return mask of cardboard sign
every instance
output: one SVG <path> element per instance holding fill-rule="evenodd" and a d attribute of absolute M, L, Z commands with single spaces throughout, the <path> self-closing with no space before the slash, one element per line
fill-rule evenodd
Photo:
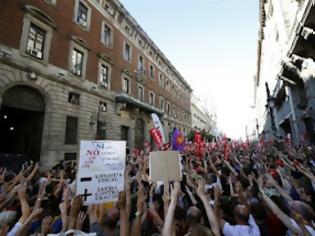
<path fill-rule="evenodd" d="M 76 190 L 76 194 L 82 196 L 84 205 L 100 204 L 117 200 L 119 192 L 124 190 L 124 176 L 126 152 L 126 141 L 101 141 L 81 141 L 80 150 L 80 158 L 77 173 Z"/>
<path fill-rule="evenodd" d="M 180 156 L 178 151 L 161 151 L 159 152 L 151 152 L 149 158 L 150 177 L 152 181 L 161 181 L 165 182 L 174 181 L 181 181 Z"/>

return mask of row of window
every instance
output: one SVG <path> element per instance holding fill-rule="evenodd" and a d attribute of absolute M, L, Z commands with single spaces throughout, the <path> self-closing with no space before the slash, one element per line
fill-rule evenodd
<path fill-rule="evenodd" d="M 67 116 L 66 119 L 65 139 L 65 144 L 68 145 L 74 145 L 78 143 L 78 118 L 76 117 L 71 116 Z M 97 124 L 96 138 L 99 139 L 106 139 L 106 122 L 100 121 L 98 119 Z"/>
<path fill-rule="evenodd" d="M 102 26 L 102 38 L 101 40 L 106 46 L 111 48 L 113 45 L 113 32 L 111 27 L 103 21 Z M 81 22 L 84 22 L 83 27 L 88 25 L 87 19 L 88 21 L 89 10 L 88 6 L 81 1 L 79 1 L 79 4 L 77 16 L 77 23 L 81 24 Z M 137 78 L 144 81 L 146 72 L 145 71 L 145 61 L 143 56 L 139 54 L 138 59 L 138 66 Z M 129 43 L 125 42 L 123 48 L 123 59 L 131 63 L 132 57 L 132 47 Z M 184 97 L 179 91 L 175 90 L 175 86 L 173 84 L 171 89 L 170 83 L 168 79 L 166 82 L 166 89 L 168 93 L 172 91 L 172 95 L 178 99 L 183 99 Z M 149 64 L 149 78 L 154 80 L 155 74 L 155 68 L 153 64 Z M 161 88 L 165 88 L 165 84 L 163 75 L 159 72 L 159 84 Z M 103 2 L 104 7 L 107 9 L 109 8 L 108 4 Z M 130 27 L 126 25 L 126 29 L 129 29 Z M 131 30 L 126 30 L 129 31 Z"/>
<path fill-rule="evenodd" d="M 82 0 L 77 0 L 76 2 L 74 18 L 75 22 L 86 30 L 90 30 L 89 29 L 91 18 L 91 8 Z M 102 24 L 101 41 L 106 47 L 113 48 L 113 31 L 111 27 L 103 21 Z M 180 93 L 180 89 L 176 90 L 174 85 L 170 86 L 168 79 L 166 82 L 166 88 L 167 92 L 172 92 L 172 95 L 176 98 L 184 101 L 185 99 L 189 102 L 185 95 L 184 94 L 189 92 L 186 90 Z M 137 77 L 141 80 L 145 78 L 145 64 L 143 56 L 139 55 L 138 60 L 138 70 Z M 94 0 L 94 2 L 98 4 L 108 13 L 112 16 L 115 14 L 113 9 L 106 0 Z M 126 61 L 131 62 L 132 56 L 132 49 L 131 45 L 125 42 L 123 48 L 123 57 Z M 76 75 L 81 76 L 83 66 L 81 62 L 81 58 L 77 58 L 79 62 L 75 65 L 79 68 L 74 69 Z M 150 79 L 154 80 L 154 65 L 150 63 L 149 70 L 149 75 Z M 159 84 L 161 88 L 165 88 L 165 83 L 163 75 L 160 72 L 159 77 Z M 131 29 L 129 25 L 123 20 L 125 31 L 131 35 L 133 34 Z M 144 41 L 138 38 L 139 46 L 145 47 Z M 56 0 L 50 1 L 50 3 L 56 4 Z M 152 49 L 148 54 L 153 55 Z M 39 54 L 44 54 L 41 49 Z M 159 60 L 159 64 L 162 65 L 162 64 Z M 166 71 L 169 72 L 169 70 Z"/>
<path fill-rule="evenodd" d="M 38 60 L 48 60 L 48 51 L 51 39 L 51 29 L 43 24 L 34 19 L 29 21 L 28 27 L 23 26 L 23 30 L 27 34 L 25 48 L 25 52 L 30 56 Z M 87 49 L 83 47 L 79 39 L 72 39 L 70 46 L 70 53 L 69 68 L 72 74 L 79 77 L 84 77 L 86 66 L 88 53 Z M 100 59 L 99 62 L 99 76 L 98 83 L 103 88 L 109 89 L 110 85 L 111 69 L 111 65 L 106 60 Z M 182 93 L 176 91 L 174 83 L 171 87 L 169 80 L 166 80 L 166 86 L 165 83 L 164 76 L 159 72 L 159 86 L 166 89 L 166 91 L 171 92 L 177 99 L 182 100 Z M 112 41 L 112 32 L 110 27 L 104 24 L 104 41 L 108 42 Z M 78 10 L 78 14 L 81 18 L 86 19 L 86 12 L 87 8 L 79 0 Z M 123 91 L 130 94 L 130 78 L 123 77 L 122 86 Z M 138 92 L 138 97 L 142 102 L 144 99 L 144 88 L 139 85 Z M 155 106 L 155 94 L 150 90 L 149 99 L 149 104 Z M 145 65 L 144 59 L 140 54 L 138 68 L 142 71 Z M 131 46 L 126 43 L 125 46 L 125 55 L 131 55 Z M 149 74 L 150 78 L 154 79 L 154 73 L 155 67 L 150 63 L 150 72 Z M 164 110 L 164 100 L 160 102 L 160 109 Z"/>
<path fill-rule="evenodd" d="M 44 51 L 44 47 L 46 36 L 46 32 L 42 29 L 33 23 L 31 23 L 27 42 L 26 53 L 35 58 L 41 60 L 43 59 Z M 70 67 L 73 74 L 79 77 L 84 77 L 84 69 L 86 64 L 87 52 L 81 47 L 79 45 L 73 44 L 71 54 L 71 63 Z M 99 71 L 99 82 L 100 86 L 104 88 L 108 88 L 110 80 L 110 65 L 104 61 L 100 60 Z M 123 84 L 123 90 L 129 94 L 129 80 L 124 79 Z M 143 68 L 144 64 L 144 60 L 142 56 L 139 56 L 139 69 Z M 162 74 L 160 74 L 160 79 L 159 83 L 161 87 L 165 88 L 164 82 L 164 78 Z M 154 78 L 154 66 L 150 64 L 150 78 Z M 166 86 L 166 90 L 170 92 L 170 84 L 167 79 Z M 140 94 L 139 98 L 143 101 L 143 97 L 141 91 L 137 94 Z M 150 100 L 150 105 L 154 105 L 154 99 Z M 175 92 L 175 86 L 172 86 L 172 91 Z M 141 90 L 141 88 L 138 89 Z M 171 94 L 177 94 L 173 93 Z M 180 99 L 180 97 L 177 98 Z"/>

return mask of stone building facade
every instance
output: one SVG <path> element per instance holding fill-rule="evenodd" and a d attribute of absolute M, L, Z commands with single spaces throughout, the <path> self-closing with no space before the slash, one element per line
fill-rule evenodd
<path fill-rule="evenodd" d="M 283 137 L 290 137 L 295 145 L 306 143 L 315 143 L 315 115 L 314 111 L 315 107 L 315 86 L 314 82 L 315 68 L 314 60 L 315 58 L 315 53 L 313 45 L 315 38 L 315 14 L 314 1 L 310 0 L 260 0 L 260 31 L 258 43 L 258 50 L 257 73 L 255 77 L 255 104 L 257 109 L 259 125 L 261 134 L 268 138 Z"/>
<path fill-rule="evenodd" d="M 145 141 L 150 141 L 149 130 L 152 126 L 151 113 L 158 114 L 162 122 L 166 136 L 176 127 L 186 131 L 191 130 L 191 122 L 190 99 L 192 90 L 189 85 L 118 0 L 105 1 L 101 0 L 6 0 L 0 2 L 0 153 L 24 153 L 34 160 L 39 160 L 44 168 L 64 159 L 74 159 L 78 157 L 80 140 L 106 139 L 111 140 L 126 140 L 129 151 L 135 147 L 141 147 Z"/>
<path fill-rule="evenodd" d="M 217 124 L 216 126 L 217 121 L 217 117 L 215 112 L 213 111 L 209 111 L 206 102 L 204 102 L 194 94 L 192 94 L 191 99 L 191 108 L 192 126 L 195 130 L 199 130 L 200 131 L 204 130 L 206 133 L 211 134 L 216 137 L 217 128 Z"/>

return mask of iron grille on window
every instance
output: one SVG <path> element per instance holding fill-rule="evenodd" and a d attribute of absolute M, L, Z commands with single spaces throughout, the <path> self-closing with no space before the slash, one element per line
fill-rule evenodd
<path fill-rule="evenodd" d="M 34 57 L 41 60 L 42 58 L 43 60 L 44 47 L 46 32 L 40 28 L 33 24 L 31 24 L 29 31 L 28 39 L 27 43 L 26 52 L 27 53 L 33 57 Z"/>
<path fill-rule="evenodd" d="M 74 117 L 67 116 L 66 121 L 66 127 L 65 140 L 65 144 L 76 144 L 77 142 L 77 136 L 78 122 L 78 118 Z"/>
<path fill-rule="evenodd" d="M 106 139 L 106 122 L 101 121 L 97 121 L 97 139 L 102 139 L 102 140 Z"/>
<path fill-rule="evenodd" d="M 109 70 L 108 66 L 107 66 L 103 64 L 101 66 L 100 77 L 100 81 L 101 87 L 106 88 L 108 88 L 108 83 L 109 77 L 108 79 L 109 75 Z"/>

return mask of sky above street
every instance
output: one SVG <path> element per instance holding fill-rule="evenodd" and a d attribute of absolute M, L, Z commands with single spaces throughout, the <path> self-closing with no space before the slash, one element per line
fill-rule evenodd
<path fill-rule="evenodd" d="M 244 0 L 240 1 L 232 0 L 121 0 L 121 2 L 161 50 L 193 88 L 195 94 L 202 99 L 207 100 L 209 109 L 215 109 L 218 116 L 218 127 L 229 136 L 234 138 L 245 137 L 245 125 L 254 127 L 254 110 L 250 107 L 253 103 L 253 79 L 256 68 L 258 29 L 258 0 Z"/>

